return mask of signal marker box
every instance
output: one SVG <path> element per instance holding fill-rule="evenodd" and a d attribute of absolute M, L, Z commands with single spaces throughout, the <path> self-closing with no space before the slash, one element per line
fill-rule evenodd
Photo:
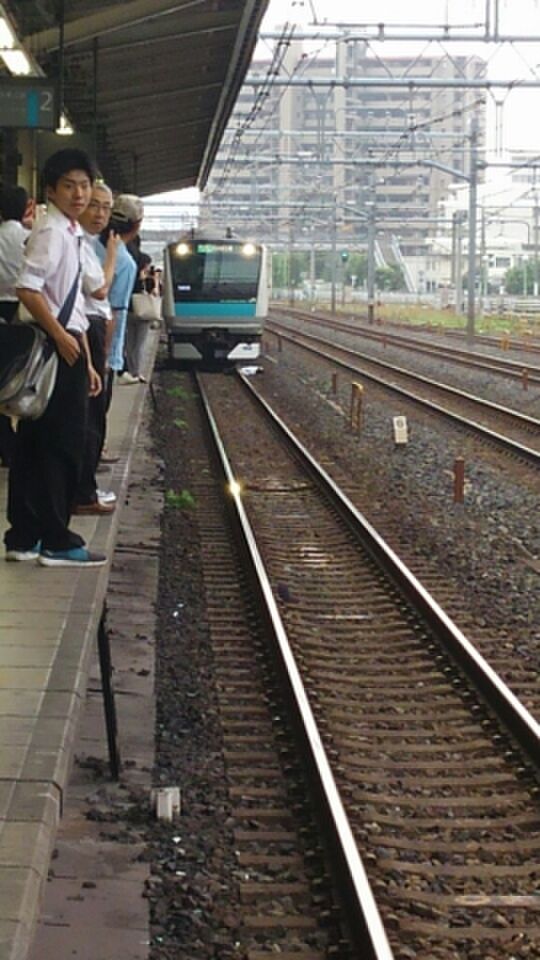
<path fill-rule="evenodd" d="M 408 443 L 408 428 L 406 416 L 397 416 L 393 418 L 394 440 L 397 445 L 406 444 Z"/>

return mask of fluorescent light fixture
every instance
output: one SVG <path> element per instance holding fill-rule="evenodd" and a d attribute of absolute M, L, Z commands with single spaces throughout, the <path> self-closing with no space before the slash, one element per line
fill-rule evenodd
<path fill-rule="evenodd" d="M 74 130 L 69 120 L 63 111 L 60 116 L 59 124 L 55 131 L 57 135 L 65 136 L 69 136 L 74 134 Z"/>
<path fill-rule="evenodd" d="M 4 7 L 0 3 L 0 58 L 13 76 L 43 76 L 43 71 L 31 55 L 26 53 L 23 48 L 14 28 L 5 12 Z"/>
<path fill-rule="evenodd" d="M 4 15 L 0 15 L 0 48 L 4 48 L 11 49 L 15 43 L 15 35 L 10 25 Z"/>
<path fill-rule="evenodd" d="M 32 71 L 32 67 L 26 53 L 20 49 L 4 51 L 1 54 L 3 61 L 13 76 L 26 76 L 30 75 Z"/>

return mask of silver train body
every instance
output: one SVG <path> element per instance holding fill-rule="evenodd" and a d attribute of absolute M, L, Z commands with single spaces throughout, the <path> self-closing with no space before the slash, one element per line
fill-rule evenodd
<path fill-rule="evenodd" d="M 170 359 L 230 363 L 255 361 L 260 356 L 262 332 L 268 309 L 268 263 L 266 247 L 252 242 L 194 231 L 188 231 L 164 249 L 163 311 L 167 332 Z"/>

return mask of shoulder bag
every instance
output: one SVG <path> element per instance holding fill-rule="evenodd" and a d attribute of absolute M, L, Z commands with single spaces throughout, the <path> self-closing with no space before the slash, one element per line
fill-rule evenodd
<path fill-rule="evenodd" d="M 45 411 L 55 386 L 58 366 L 58 356 L 53 342 L 39 325 L 34 323 L 0 324 L 0 413 L 13 417 L 24 419 L 38 419 Z M 70 320 L 75 301 L 80 272 L 80 268 L 57 318 L 65 328 Z"/>

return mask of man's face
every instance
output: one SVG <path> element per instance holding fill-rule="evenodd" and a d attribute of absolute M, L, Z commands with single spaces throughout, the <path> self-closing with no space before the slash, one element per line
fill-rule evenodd
<path fill-rule="evenodd" d="M 78 220 L 90 202 L 92 191 L 92 183 L 86 171 L 74 169 L 69 171 L 59 178 L 55 187 L 48 187 L 48 197 L 64 215 L 73 220 Z"/>
<path fill-rule="evenodd" d="M 90 201 L 83 213 L 79 216 L 79 220 L 84 229 L 91 235 L 99 235 L 107 226 L 110 219 L 112 208 L 112 197 L 109 192 L 101 187 L 94 187 L 92 193 Z"/>

